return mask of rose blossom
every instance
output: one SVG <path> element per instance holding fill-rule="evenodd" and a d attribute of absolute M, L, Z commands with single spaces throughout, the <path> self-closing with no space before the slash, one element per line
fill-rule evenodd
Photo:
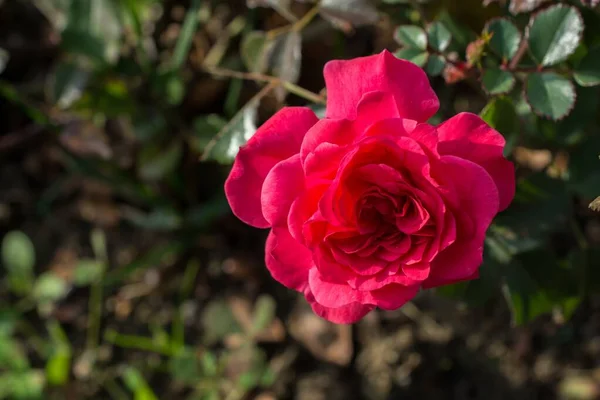
<path fill-rule="evenodd" d="M 496 214 L 507 207 L 515 194 L 514 166 L 503 157 L 504 138 L 474 114 L 462 113 L 437 126 L 425 123 L 438 109 L 439 103 L 424 72 L 412 63 L 398 59 L 385 50 L 378 55 L 345 61 L 331 61 L 325 66 L 324 73 L 328 94 L 326 118 L 319 120 L 309 108 L 285 107 L 265 123 L 239 152 L 225 186 L 226 194 L 234 214 L 249 225 L 271 229 L 266 245 L 266 265 L 273 277 L 287 287 L 302 292 L 317 315 L 337 323 L 355 323 L 376 307 L 388 310 L 397 309 L 416 295 L 420 288 L 429 288 L 477 278 L 486 231 Z"/>

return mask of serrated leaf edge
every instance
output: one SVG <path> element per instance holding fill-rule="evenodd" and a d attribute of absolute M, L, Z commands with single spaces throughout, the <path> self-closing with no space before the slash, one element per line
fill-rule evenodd
<path fill-rule="evenodd" d="M 491 24 L 496 21 L 501 20 L 507 21 L 509 23 L 515 27 L 519 35 L 519 43 L 523 40 L 524 34 L 514 22 L 510 19 L 506 17 L 495 17 L 486 22 L 486 23 L 482 31 L 489 32 L 488 28 L 490 24 Z M 511 55 L 509 59 L 505 61 L 510 61 L 515 55 L 518 51 L 518 49 L 517 49 L 514 54 Z M 488 46 L 496 55 L 500 56 L 501 55 L 497 54 L 488 43 Z"/>
<path fill-rule="evenodd" d="M 527 84 L 529 77 L 529 75 L 525 80 L 523 85 L 522 92 L 523 97 L 527 103 L 530 107 L 533 113 L 542 118 L 548 119 L 552 121 L 561 121 L 565 118 L 570 115 L 574 108 L 576 104 L 577 100 L 577 93 L 575 85 L 571 79 L 566 79 L 570 84 L 573 90 L 574 96 L 574 100 L 569 108 L 565 114 L 557 118 L 552 118 L 552 116 L 539 112 L 532 105 L 527 95 Z M 536 72 L 542 74 L 552 73 L 554 72 Z M 560 75 L 555 73 L 553 74 Z"/>
<path fill-rule="evenodd" d="M 549 3 L 549 5 L 539 10 L 530 16 L 530 19 L 525 30 L 525 40 L 527 40 L 528 46 L 528 52 L 531 56 L 538 66 L 547 67 L 551 65 L 544 65 L 535 58 L 530 49 L 529 42 L 530 34 L 530 30 L 537 17 L 542 13 L 554 8 L 570 8 L 574 10 L 578 16 L 582 24 L 583 29 L 581 31 L 578 38 L 578 43 L 580 43 L 584 33 L 585 29 L 585 25 L 583 17 L 581 13 L 577 7 L 560 3 L 556 4 Z M 566 59 L 560 62 L 564 62 L 568 57 L 572 55 L 575 50 L 566 58 Z"/>

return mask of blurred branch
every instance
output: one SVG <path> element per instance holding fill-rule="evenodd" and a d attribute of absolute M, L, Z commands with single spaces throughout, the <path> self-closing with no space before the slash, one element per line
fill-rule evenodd
<path fill-rule="evenodd" d="M 205 67 L 206 72 L 216 76 L 248 80 L 258 82 L 267 82 L 275 86 L 281 85 L 290 92 L 296 94 L 296 95 L 314 103 L 325 104 L 325 99 L 317 94 L 307 90 L 297 85 L 287 81 L 284 81 L 276 77 L 263 74 L 229 70 L 227 69 L 215 67 Z"/>

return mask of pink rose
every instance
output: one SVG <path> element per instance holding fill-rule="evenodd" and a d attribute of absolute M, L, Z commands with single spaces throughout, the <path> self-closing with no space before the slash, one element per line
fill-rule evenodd
<path fill-rule="evenodd" d="M 515 193 L 514 167 L 503 156 L 504 138 L 474 114 L 462 113 L 436 127 L 425 123 L 438 110 L 439 103 L 424 72 L 412 63 L 398 59 L 385 50 L 378 55 L 345 61 L 331 61 L 325 67 L 324 72 L 328 93 L 326 118 L 319 120 L 309 108 L 284 108 L 265 123 L 239 152 L 225 186 L 226 194 L 235 216 L 254 227 L 271 229 L 266 245 L 266 265 L 273 277 L 287 287 L 302 292 L 317 315 L 337 323 L 355 323 L 376 307 L 388 310 L 397 309 L 416 295 L 420 288 L 429 288 L 477 278 L 487 229 L 495 215 L 509 205 Z"/>

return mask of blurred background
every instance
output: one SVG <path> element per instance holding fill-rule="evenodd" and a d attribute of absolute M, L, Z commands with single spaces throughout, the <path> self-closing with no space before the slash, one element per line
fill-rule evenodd
<path fill-rule="evenodd" d="M 600 193 L 599 93 L 597 88 L 600 54 L 590 50 L 600 43 L 600 19 L 596 1 L 362 0 L 283 1 L 275 0 L 0 0 L 0 373 L 0 399 L 230 400 L 539 399 L 600 399 L 600 296 L 600 214 L 587 207 Z M 516 162 L 519 184 L 516 202 L 491 228 L 481 280 L 423 293 L 397 312 L 373 312 L 355 326 L 336 326 L 315 316 L 301 296 L 274 282 L 263 265 L 266 232 L 246 226 L 231 214 L 222 187 L 237 150 L 268 117 L 285 105 L 308 105 L 322 115 L 325 96 L 322 69 L 327 60 L 375 54 L 385 48 L 425 66 L 442 104 L 434 124 L 464 110 L 479 113 L 508 139 L 507 154 Z M 552 70 L 563 75 L 578 67 L 577 85 L 552 86 L 538 98 L 520 74 L 539 70 L 526 53 L 519 56 L 525 66 L 506 81 L 484 79 L 479 75 L 488 65 L 506 65 L 508 60 L 487 60 L 486 23 L 497 16 L 513 22 L 519 36 L 536 13 L 559 2 L 569 9 L 558 31 L 580 38 Z M 398 25 L 427 26 L 428 50 L 412 51 L 410 38 L 398 32 Z"/>

